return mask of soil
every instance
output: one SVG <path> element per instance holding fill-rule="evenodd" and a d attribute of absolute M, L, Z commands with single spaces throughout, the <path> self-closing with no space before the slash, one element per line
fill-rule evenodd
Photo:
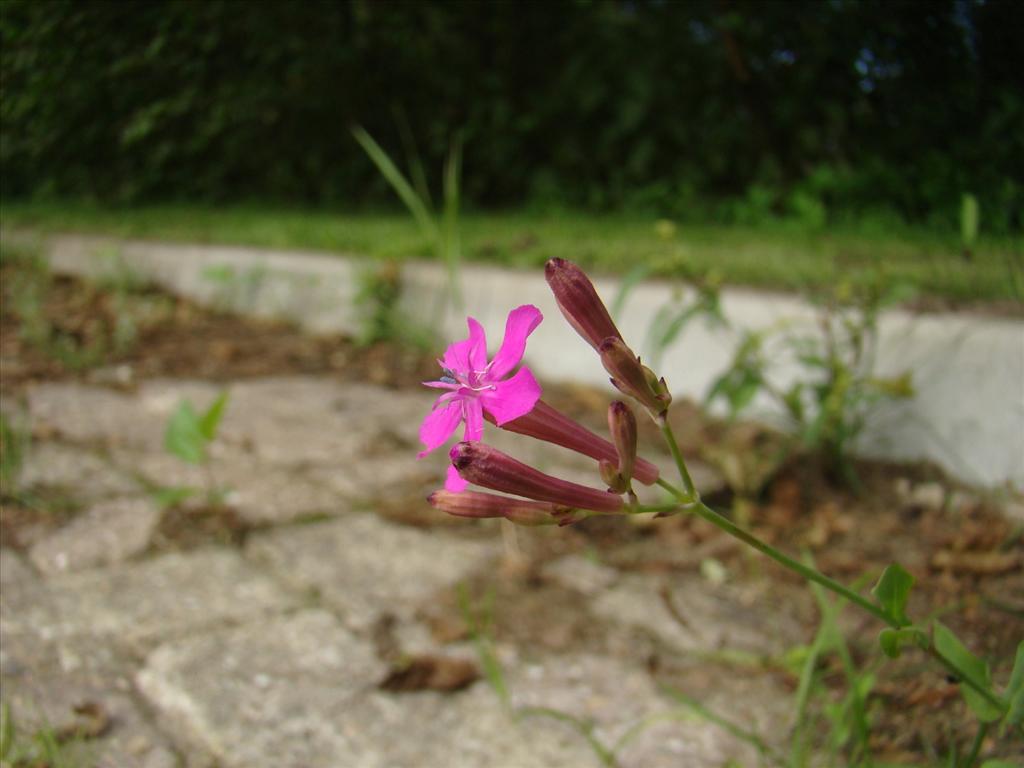
<path fill-rule="evenodd" d="M 1024 636 L 1024 553 L 1021 528 L 1002 515 L 993 496 L 957 485 L 932 466 L 859 462 L 856 468 L 864 487 L 855 493 L 831 482 L 808 456 L 777 460 L 784 438 L 756 425 L 725 425 L 709 420 L 692 404 L 680 403 L 672 411 L 685 454 L 706 460 L 733 454 L 749 464 L 743 495 L 726 490 L 709 500 L 750 526 L 757 535 L 789 552 L 809 551 L 821 570 L 850 584 L 898 560 L 917 580 L 909 611 L 914 617 L 942 613 L 942 618 L 974 652 L 992 661 L 995 681 L 1007 681 L 1015 648 Z M 173 377 L 224 380 L 307 373 L 407 389 L 436 374 L 435 354 L 394 343 L 360 346 L 344 336 L 311 336 L 285 323 L 244 318 L 209 310 L 143 285 L 116 291 L 64 277 L 51 277 L 30 264 L 6 259 L 0 269 L 4 300 L 0 309 L 0 395 L 14 400 L 31 382 L 74 379 L 128 389 L 143 379 Z M 595 552 L 601 562 L 629 572 L 698 573 L 709 558 L 723 564 L 739 588 L 771 582 L 769 593 L 804 623 L 809 642 L 819 620 L 814 600 L 799 579 L 753 555 L 700 519 L 676 515 L 639 526 L 621 518 L 593 518 L 533 539 L 518 578 L 493 577 L 480 591 L 492 590 L 499 610 L 493 618 L 495 636 L 524 648 L 623 650 L 669 685 L 708 683 L 707 674 L 741 674 L 725 662 L 685 666 L 648 637 L 624 644 L 611 642 L 605 626 L 547 582 L 534 566 L 554 554 Z M 878 760 L 928 762 L 944 751 L 951 734 L 964 746 L 974 737 L 973 721 L 959 696 L 957 683 L 921 654 L 910 652 L 882 666 L 870 698 L 873 749 Z M 606 395 L 586 387 L 546 387 L 545 398 L 567 413 L 599 428 L 605 421 Z M 415 497 L 413 514 L 406 499 L 382 500 L 381 514 L 419 525 L 460 528 Z M 867 620 L 844 624 L 856 664 L 877 664 L 877 623 Z M 242 534 L 222 516 L 211 513 L 188 527 L 188 536 L 222 544 L 237 542 Z M 467 632 L 455 595 L 429 619 L 438 637 L 455 638 Z M 19 527 L 41 523 L 32 510 L 5 497 L 0 514 L 5 541 L 16 540 Z M 822 670 L 833 699 L 839 696 L 845 683 L 839 662 L 828 661 Z M 798 672 L 778 659 L 761 662 L 795 689 Z M 180 538 L 185 513 L 178 510 L 165 519 L 160 535 Z M 643 445 L 655 445 L 653 428 L 642 436 Z M 985 747 L 995 746 L 999 737 L 993 728 Z M 38 300 L 30 305 L 21 300 L 33 290 Z M 938 503 L 930 503 L 927 492 L 937 490 Z M 132 334 L 117 336 L 130 323 Z"/>

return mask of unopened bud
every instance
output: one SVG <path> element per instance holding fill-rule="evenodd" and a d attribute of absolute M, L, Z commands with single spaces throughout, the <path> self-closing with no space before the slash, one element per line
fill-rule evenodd
<path fill-rule="evenodd" d="M 572 327 L 596 350 L 604 339 L 611 336 L 622 338 L 606 308 L 589 278 L 575 263 L 559 258 L 555 258 L 548 261 L 545 269 L 547 281 L 554 295 L 560 310 Z"/>
<path fill-rule="evenodd" d="M 611 383 L 622 392 L 634 398 L 648 409 L 655 416 L 662 414 L 668 409 L 671 399 L 663 379 L 659 380 L 651 370 L 641 364 L 640 360 L 625 344 L 619 337 L 608 337 L 602 341 L 598 349 L 604 367 L 611 375 Z"/>
<path fill-rule="evenodd" d="M 620 401 L 615 401 L 610 404 L 608 412 L 608 420 L 610 433 L 618 454 L 618 473 L 623 483 L 628 487 L 633 475 L 636 460 L 637 442 L 637 422 L 632 410 L 624 403 Z"/>
<path fill-rule="evenodd" d="M 602 479 L 608 487 L 609 492 L 621 494 L 626 492 L 629 487 L 628 482 L 620 473 L 616 465 L 609 461 L 602 459 L 599 463 L 599 468 Z"/>
<path fill-rule="evenodd" d="M 568 448 L 598 461 L 607 461 L 617 466 L 619 460 L 617 448 L 611 443 L 595 434 L 577 422 L 546 403 L 542 400 L 538 400 L 533 409 L 523 416 L 502 424 L 501 428 L 515 433 L 521 434 Z M 659 470 L 654 464 L 639 457 L 635 463 L 633 474 L 638 481 L 647 485 L 653 484 L 659 478 Z M 494 423 L 496 419 L 485 411 L 485 418 Z"/>
<path fill-rule="evenodd" d="M 428 495 L 428 502 L 436 508 L 455 516 L 470 518 L 505 518 L 516 524 L 530 526 L 562 524 L 565 514 L 564 508 L 548 502 L 526 500 L 473 491 L 453 492 L 441 490 Z"/>
<path fill-rule="evenodd" d="M 452 463 L 462 478 L 472 483 L 494 490 L 517 495 L 566 507 L 608 512 L 618 512 L 624 504 L 618 495 L 556 478 L 541 472 L 483 443 L 468 441 L 455 444 L 450 453 Z"/>

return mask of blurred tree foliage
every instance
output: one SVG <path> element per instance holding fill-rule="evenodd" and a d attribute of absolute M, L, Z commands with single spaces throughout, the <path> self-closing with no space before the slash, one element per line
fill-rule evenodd
<path fill-rule="evenodd" d="M 963 193 L 977 195 L 986 230 L 1020 231 L 1024 201 L 1024 4 L 1016 0 L 678 0 L 547 0 L 543 2 L 452 2 L 157 0 L 4 0 L 0 5 L 2 191 L 5 197 L 73 196 L 113 202 L 187 200 L 368 204 L 391 200 L 388 189 L 347 129 L 356 122 L 400 156 L 405 125 L 430 167 L 440 168 L 455 130 L 465 139 L 466 197 L 477 205 L 533 204 L 639 208 L 663 215 L 752 222 L 783 213 L 815 226 L 847 216 L 923 221 L 955 231 Z"/>

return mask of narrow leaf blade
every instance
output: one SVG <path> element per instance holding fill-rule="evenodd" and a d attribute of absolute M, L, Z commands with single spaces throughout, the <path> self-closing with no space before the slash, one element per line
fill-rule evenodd
<path fill-rule="evenodd" d="M 214 439 L 228 401 L 229 393 L 224 390 L 215 400 L 203 415 L 199 423 L 199 429 L 206 442 L 210 442 Z"/>
<path fill-rule="evenodd" d="M 888 615 L 901 625 L 909 623 L 905 610 L 909 595 L 914 582 L 913 576 L 904 569 L 897 563 L 892 563 L 885 569 L 878 582 L 872 590 L 873 595 Z"/>
<path fill-rule="evenodd" d="M 935 649 L 955 664 L 965 676 L 971 679 L 977 686 L 987 690 L 991 690 L 991 673 L 987 662 L 971 653 L 956 636 L 952 631 L 939 622 L 935 620 L 933 634 Z M 984 722 L 992 722 L 1002 717 L 1003 712 L 970 686 L 961 681 L 960 690 L 968 706 L 978 719 Z"/>

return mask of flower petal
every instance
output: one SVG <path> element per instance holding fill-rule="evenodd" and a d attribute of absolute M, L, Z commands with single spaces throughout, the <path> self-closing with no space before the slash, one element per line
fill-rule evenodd
<path fill-rule="evenodd" d="M 480 393 L 480 399 L 486 409 L 495 419 L 499 426 L 507 422 L 525 415 L 531 411 L 541 396 L 542 390 L 529 368 L 524 365 L 512 378 L 494 383 L 494 389 Z"/>
<path fill-rule="evenodd" d="M 484 330 L 478 321 L 472 317 L 467 317 L 467 322 L 469 329 L 469 336 L 466 340 L 454 343 L 448 347 L 443 358 L 443 366 L 453 372 L 467 374 L 473 371 L 483 371 L 487 364 L 486 338 Z"/>
<path fill-rule="evenodd" d="M 459 423 L 463 418 L 463 410 L 461 406 L 461 398 L 443 399 L 447 396 L 443 396 L 436 402 L 434 407 L 424 420 L 420 428 L 419 438 L 426 448 L 418 454 L 418 458 L 422 458 L 431 451 L 444 444 L 456 429 Z"/>
<path fill-rule="evenodd" d="M 518 365 L 524 354 L 527 338 L 543 319 L 541 312 L 534 305 L 523 305 L 511 311 L 507 319 L 504 339 L 500 348 L 491 362 L 488 371 L 488 380 L 493 382 L 502 379 Z"/>
<path fill-rule="evenodd" d="M 468 482 L 461 477 L 456 469 L 453 465 L 449 465 L 446 477 L 445 486 L 445 490 L 453 492 L 460 492 L 465 490 L 468 486 Z"/>
<path fill-rule="evenodd" d="M 478 397 L 466 397 L 462 399 L 463 407 L 463 415 L 466 425 L 463 440 L 468 441 L 478 441 L 482 438 L 484 426 L 482 405 Z"/>

